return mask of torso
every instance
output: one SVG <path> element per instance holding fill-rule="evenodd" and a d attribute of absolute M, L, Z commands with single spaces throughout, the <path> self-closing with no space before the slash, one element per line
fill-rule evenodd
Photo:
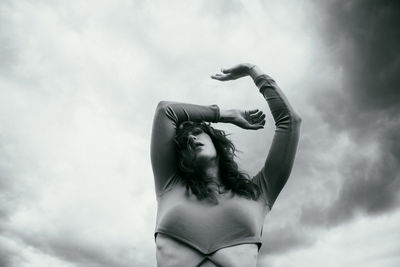
<path fill-rule="evenodd" d="M 156 252 L 158 267 L 175 267 L 179 266 L 186 267 L 241 267 L 245 266 L 252 267 L 256 266 L 258 252 L 261 241 L 261 234 L 263 222 L 266 214 L 269 210 L 262 199 L 255 201 L 232 195 L 229 191 L 218 196 L 219 205 L 210 205 L 200 201 L 194 196 L 187 197 L 186 188 L 175 184 L 171 190 L 167 190 L 163 195 L 158 197 L 158 208 L 156 234 Z"/>
<path fill-rule="evenodd" d="M 156 252 L 158 267 L 229 267 L 255 267 L 257 262 L 258 248 L 257 244 L 243 244 L 222 248 L 209 255 L 205 255 L 185 244 L 167 236 L 159 232 L 156 239 L 156 246 L 157 248 Z"/>

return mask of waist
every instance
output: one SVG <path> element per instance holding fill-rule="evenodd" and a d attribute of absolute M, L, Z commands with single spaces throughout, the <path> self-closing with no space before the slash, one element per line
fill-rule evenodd
<path fill-rule="evenodd" d="M 258 244 L 254 243 L 245 243 L 223 247 L 216 250 L 210 253 L 205 254 L 193 247 L 164 233 L 158 233 L 156 236 L 157 257 L 158 261 L 165 263 L 171 260 L 175 263 L 178 261 L 182 263 L 177 265 L 182 266 L 228 266 L 232 267 L 251 266 L 256 266 L 256 264 L 259 248 Z"/>
<path fill-rule="evenodd" d="M 158 240 L 172 240 L 178 243 L 187 248 L 193 249 L 204 255 L 210 255 L 222 249 L 235 246 L 241 246 L 242 248 L 249 247 L 255 248 L 257 252 L 258 252 L 262 245 L 261 237 L 253 236 L 239 236 L 235 238 L 230 237 L 228 238 L 222 238 L 218 236 L 208 236 L 204 237 L 205 233 L 200 233 L 199 231 L 199 236 L 202 236 L 203 238 L 197 238 L 195 237 L 189 238 L 182 233 L 176 233 L 163 229 L 158 228 L 155 232 L 155 239 L 157 245 Z"/>

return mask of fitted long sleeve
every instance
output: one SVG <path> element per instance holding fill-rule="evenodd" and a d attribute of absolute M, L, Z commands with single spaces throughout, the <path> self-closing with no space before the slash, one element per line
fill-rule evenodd
<path fill-rule="evenodd" d="M 174 180 L 177 169 L 177 160 L 178 156 L 175 147 L 174 139 L 176 132 L 176 130 L 180 123 L 190 120 L 196 122 L 204 121 L 211 122 L 216 122 L 220 119 L 219 107 L 215 105 L 204 106 L 184 103 L 161 101 L 158 105 L 154 116 L 151 141 L 151 159 L 155 183 L 156 193 L 158 197 Z"/>
<path fill-rule="evenodd" d="M 261 236 L 265 216 L 289 177 L 293 163 L 298 141 L 300 120 L 290 106 L 283 94 L 272 79 L 265 75 L 259 75 L 257 70 L 253 68 L 252 75 L 256 84 L 267 101 L 276 124 L 276 132 L 264 166 L 261 171 L 252 179 L 262 190 L 262 197 L 255 201 L 230 192 L 224 192 L 218 195 L 218 204 L 215 205 L 206 201 L 201 201 L 187 194 L 187 190 L 177 170 L 178 166 L 178 156 L 174 139 L 178 125 L 185 121 L 200 121 L 217 122 L 225 119 L 226 114 L 220 111 L 217 105 L 205 106 L 163 101 L 159 103 L 154 117 L 151 142 L 151 159 L 155 181 L 155 186 L 157 197 L 157 217 L 155 233 L 156 241 L 159 233 L 167 236 L 195 249 L 205 257 L 225 248 L 243 244 L 257 244 L 260 249 L 262 242 Z M 167 247 L 158 242 L 157 247 L 161 250 Z M 173 255 L 178 255 L 179 250 L 171 249 Z"/>
<path fill-rule="evenodd" d="M 299 132 L 301 121 L 300 117 L 293 110 L 288 101 L 274 80 L 267 75 L 263 74 L 255 78 L 254 81 L 267 102 L 275 122 L 276 128 L 272 143 L 263 167 L 253 178 L 253 182 L 257 184 L 260 188 L 269 208 L 271 209 L 277 197 L 286 183 L 291 172 L 297 148 L 299 137 Z"/>

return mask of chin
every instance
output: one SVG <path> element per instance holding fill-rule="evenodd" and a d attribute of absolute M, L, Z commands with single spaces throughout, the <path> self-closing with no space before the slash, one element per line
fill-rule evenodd
<path fill-rule="evenodd" d="M 216 159 L 218 157 L 214 154 L 205 154 L 205 153 L 203 154 L 199 153 L 198 155 L 197 153 L 196 161 L 208 161 Z"/>

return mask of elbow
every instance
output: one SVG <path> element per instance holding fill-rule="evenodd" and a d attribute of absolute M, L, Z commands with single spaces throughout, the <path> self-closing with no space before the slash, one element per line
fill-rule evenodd
<path fill-rule="evenodd" d="M 156 117 L 163 116 L 168 113 L 169 102 L 165 101 L 160 101 L 157 105 L 155 112 L 155 115 Z"/>
<path fill-rule="evenodd" d="M 168 101 L 164 101 L 164 100 L 159 102 L 156 109 L 156 113 L 166 113 L 170 107 L 172 103 L 173 102 Z"/>
<path fill-rule="evenodd" d="M 173 109 L 173 106 L 174 102 L 168 101 L 160 101 L 158 104 L 155 112 L 156 116 L 166 117 L 175 122 L 179 121 L 178 120 Z"/>
<path fill-rule="evenodd" d="M 296 113 L 295 112 L 292 116 L 292 121 L 295 123 L 300 125 L 302 121 L 302 118 Z"/>
<path fill-rule="evenodd" d="M 295 113 L 288 113 L 284 116 L 282 116 L 278 121 L 277 119 L 276 125 L 277 129 L 280 129 L 286 131 L 291 129 L 294 130 L 294 129 L 298 130 L 300 127 L 301 122 L 302 120 L 300 116 Z"/>
<path fill-rule="evenodd" d="M 276 124 L 277 128 L 287 129 L 300 126 L 302 120 L 300 116 L 297 114 L 293 112 L 289 112 L 281 116 L 276 120 Z"/>
<path fill-rule="evenodd" d="M 162 110 L 167 108 L 171 103 L 172 102 L 162 100 L 162 101 L 159 102 L 157 106 L 157 110 Z"/>
<path fill-rule="evenodd" d="M 291 117 L 291 121 L 292 129 L 297 129 L 295 130 L 299 131 L 302 120 L 302 119 L 298 114 L 294 113 Z"/>

